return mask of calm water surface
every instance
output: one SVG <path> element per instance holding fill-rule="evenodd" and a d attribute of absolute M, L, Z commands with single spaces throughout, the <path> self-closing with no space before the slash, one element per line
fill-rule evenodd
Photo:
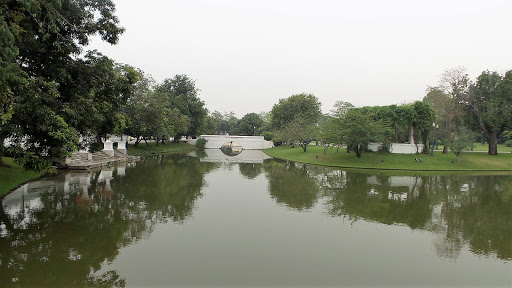
<path fill-rule="evenodd" d="M 196 286 L 442 286 L 512 287 L 512 176 L 484 176 L 450 175 L 444 176 L 394 175 L 379 171 L 360 173 L 267 159 L 256 151 L 245 151 L 235 157 L 224 156 L 216 151 L 208 150 L 205 158 L 186 156 L 154 156 L 136 162 L 84 172 L 65 172 L 30 183 L 4 198 L 0 212 L 0 287 L 141 287 Z"/>

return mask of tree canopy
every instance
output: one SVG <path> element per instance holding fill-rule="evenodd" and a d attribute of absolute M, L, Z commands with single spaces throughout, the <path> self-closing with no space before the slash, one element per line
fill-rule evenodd
<path fill-rule="evenodd" d="M 469 91 L 464 99 L 464 105 L 466 114 L 466 123 L 472 131 L 482 132 L 485 136 L 489 145 L 488 154 L 493 155 L 497 154 L 498 137 L 508 128 L 512 128 L 512 69 L 503 76 L 495 72 L 485 71 L 477 78 L 476 82 L 471 84 Z"/>
<path fill-rule="evenodd" d="M 181 114 L 188 116 L 191 122 L 189 129 L 180 135 L 198 136 L 204 128 L 205 123 L 205 119 L 208 114 L 205 104 L 198 96 L 199 89 L 196 88 L 194 80 L 185 75 L 177 75 L 171 79 L 165 79 L 162 84 L 158 85 L 155 89 L 156 92 L 167 95 L 168 100 L 167 105 L 168 108 L 175 108 L 179 110 Z"/>
<path fill-rule="evenodd" d="M 272 116 L 271 121 L 271 127 L 275 130 L 280 130 L 297 118 L 301 118 L 311 123 L 317 123 L 319 120 L 321 115 L 320 104 L 319 100 L 312 94 L 301 93 L 303 94 L 296 94 L 284 99 L 280 99 L 278 103 L 274 105 L 271 112 Z"/>
<path fill-rule="evenodd" d="M 279 139 L 300 145 L 305 152 L 306 152 L 308 144 L 319 135 L 317 125 L 322 115 L 321 113 L 319 100 L 312 94 L 304 94 L 293 95 L 285 99 L 280 99 L 278 103 L 273 106 L 272 112 L 271 126 L 277 134 Z"/>
<path fill-rule="evenodd" d="M 8 137 L 11 142 L 11 153 L 15 155 L 18 162 L 29 168 L 42 169 L 50 164 L 52 158 L 64 158 L 79 145 L 79 136 L 88 136 L 93 133 L 99 136 L 108 134 L 119 128 L 117 123 L 123 123 L 119 109 L 123 106 L 137 79 L 135 71 L 128 66 L 120 65 L 96 52 L 85 53 L 85 57 L 80 57 L 91 36 L 99 34 L 104 41 L 115 45 L 124 29 L 118 25 L 118 20 L 114 13 L 115 7 L 112 1 L 82 1 L 64 0 L 60 1 L 6 0 L 0 4 L 1 57 L 0 76 L 7 81 L 0 83 L 1 99 L 0 145 Z"/>
<path fill-rule="evenodd" d="M 340 122 L 340 132 L 343 140 L 349 150 L 355 151 L 357 158 L 361 157 L 362 152 L 366 150 L 370 142 L 387 142 L 386 136 L 390 135 L 391 129 L 389 122 L 379 118 L 373 113 L 365 109 L 349 109 Z"/>

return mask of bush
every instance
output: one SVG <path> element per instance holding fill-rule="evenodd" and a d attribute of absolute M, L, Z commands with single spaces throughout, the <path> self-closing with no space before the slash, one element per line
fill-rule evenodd
<path fill-rule="evenodd" d="M 205 148 L 205 144 L 209 141 L 203 138 L 198 138 L 200 139 L 197 139 L 195 146 L 198 148 L 203 149 Z"/>
<path fill-rule="evenodd" d="M 270 132 L 266 131 L 268 132 L 264 132 L 260 135 L 264 137 L 264 140 L 269 141 L 271 141 L 274 137 L 273 133 L 271 132 Z"/>
<path fill-rule="evenodd" d="M 89 150 L 92 154 L 93 153 L 100 151 L 102 151 L 104 147 L 103 148 L 103 143 L 92 143 L 91 145 L 90 143 Z"/>
<path fill-rule="evenodd" d="M 512 147 L 512 140 L 506 140 L 508 141 L 504 141 L 506 142 L 504 143 L 506 147 Z"/>

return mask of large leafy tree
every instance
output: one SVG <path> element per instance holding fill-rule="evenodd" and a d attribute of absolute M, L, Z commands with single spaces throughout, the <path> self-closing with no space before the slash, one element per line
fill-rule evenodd
<path fill-rule="evenodd" d="M 390 135 L 392 130 L 388 122 L 383 119 L 378 119 L 373 113 L 369 112 L 365 109 L 349 109 L 340 122 L 341 135 L 343 140 L 349 150 L 355 151 L 357 158 L 360 158 L 362 153 L 366 150 L 370 142 L 386 142 L 385 138 L 387 134 Z"/>
<path fill-rule="evenodd" d="M 191 123 L 189 129 L 184 133 L 176 136 L 187 134 L 190 136 L 198 136 L 204 128 L 206 122 L 205 119 L 208 114 L 205 104 L 198 96 L 199 89 L 196 88 L 194 80 L 185 75 L 177 75 L 171 79 L 165 79 L 162 84 L 158 85 L 154 91 L 167 95 L 168 99 L 168 109 L 176 108 L 184 115 L 189 116 Z"/>
<path fill-rule="evenodd" d="M 317 97 L 312 94 L 301 93 L 303 94 L 296 94 L 284 99 L 280 99 L 278 103 L 274 105 L 271 112 L 272 116 L 271 121 L 271 127 L 276 131 L 282 129 L 290 123 L 292 123 L 295 119 L 300 118 L 310 123 L 314 124 L 318 123 L 322 114 L 320 108 L 321 105 Z"/>
<path fill-rule="evenodd" d="M 299 117 L 298 117 L 278 131 L 277 134 L 278 139 L 282 140 L 289 143 L 293 143 L 299 145 L 305 153 L 307 151 L 307 147 L 309 143 L 316 139 L 320 136 L 319 129 L 317 125 Z"/>
<path fill-rule="evenodd" d="M 93 51 L 86 54 L 84 58 L 72 62 L 68 68 L 69 78 L 61 82 L 61 93 L 65 117 L 74 128 L 75 126 L 82 136 L 94 136 L 99 143 L 111 133 L 121 134 L 124 129 L 125 118 L 122 109 L 134 92 L 135 84 L 139 78 L 137 71 L 130 66 L 117 64 L 112 60 L 98 52 Z"/>
<path fill-rule="evenodd" d="M 483 132 L 488 141 L 488 154 L 493 155 L 497 155 L 497 151 L 498 137 L 507 129 L 512 127 L 512 69 L 503 76 L 496 72 L 484 71 L 471 86 L 464 102 L 466 111 L 466 121 L 469 127 L 474 131 Z"/>
<path fill-rule="evenodd" d="M 323 140 L 335 145 L 339 148 L 343 143 L 343 134 L 341 128 L 342 127 L 341 123 L 346 113 L 351 109 L 355 108 L 354 104 L 340 100 L 335 103 L 333 109 L 330 111 L 332 116 L 328 118 L 326 116 L 322 117 L 329 121 L 322 121 L 323 123 L 321 133 Z M 324 154 L 326 152 L 324 149 Z"/>
<path fill-rule="evenodd" d="M 103 117 L 96 128 L 104 125 L 103 129 L 91 129 L 96 133 L 105 134 L 114 130 L 108 118 L 119 119 L 116 109 L 128 91 L 126 87 L 136 80 L 131 72 L 96 54 L 81 60 L 79 56 L 93 35 L 99 34 L 102 39 L 113 45 L 117 42 L 124 29 L 118 26 L 118 20 L 114 13 L 115 7 L 112 1 L 60 0 L 5 0 L 0 3 L 0 25 L 2 48 L 0 52 L 2 59 L 0 75 L 4 81 L 0 84 L 2 109 L 1 115 L 0 139 L 8 138 L 12 141 L 11 148 L 18 159 L 25 167 L 40 169 L 49 165 L 51 159 L 65 157 L 78 146 L 78 133 L 85 131 L 86 123 L 94 122 L 94 117 Z M 99 100 L 97 104 L 105 110 L 97 110 L 98 106 L 84 106 L 81 98 Z M 91 79 L 90 75 L 97 75 L 95 80 L 82 87 L 79 82 Z M 87 109 L 97 114 L 86 114 L 80 112 Z"/>
<path fill-rule="evenodd" d="M 256 132 L 260 130 L 264 124 L 264 120 L 258 114 L 254 113 L 248 113 L 241 118 L 239 122 L 239 129 L 240 135 L 246 135 L 253 136 L 257 134 Z"/>
<path fill-rule="evenodd" d="M 140 80 L 137 84 L 135 92 L 129 100 L 124 109 L 129 121 L 126 133 L 136 138 L 135 146 L 142 140 L 148 139 L 152 137 L 157 140 L 157 146 L 160 140 L 164 140 L 179 133 L 185 133 L 188 129 L 190 125 L 190 120 L 188 116 L 184 115 L 176 108 L 170 108 L 166 105 L 161 105 L 169 100 L 166 94 L 153 91 L 154 81 L 150 76 L 146 75 L 139 70 Z"/>
<path fill-rule="evenodd" d="M 280 99 L 278 103 L 273 106 L 272 113 L 271 126 L 281 140 L 288 141 L 300 145 L 306 153 L 308 143 L 318 136 L 318 127 L 317 125 L 322 115 L 320 108 L 320 101 L 312 94 L 304 94 L 293 95 L 285 99 Z"/>

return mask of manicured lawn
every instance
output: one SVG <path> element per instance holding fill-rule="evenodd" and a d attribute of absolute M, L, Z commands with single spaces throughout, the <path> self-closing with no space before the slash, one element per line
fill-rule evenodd
<path fill-rule="evenodd" d="M 32 179 L 38 178 L 42 174 L 34 171 L 29 171 L 24 169 L 16 164 L 12 158 L 3 157 L 3 162 L 10 167 L 0 167 L 0 197 L 5 195 L 13 189 L 26 182 Z"/>
<path fill-rule="evenodd" d="M 476 142 L 474 143 L 473 144 L 473 151 L 483 151 L 487 152 L 488 150 L 488 144 L 483 144 Z M 512 151 L 512 147 L 507 147 L 503 144 L 498 144 L 497 150 L 498 148 L 498 153 L 509 153 Z M 439 150 L 443 150 L 444 146 L 443 145 L 439 145 L 438 148 Z"/>
<path fill-rule="evenodd" d="M 452 171 L 456 170 L 463 171 L 512 171 L 512 153 L 502 153 L 496 156 L 490 156 L 485 153 L 475 152 L 469 152 L 463 153 L 460 164 L 456 157 L 453 153 L 443 154 L 441 152 L 435 151 L 433 156 L 423 154 L 415 155 L 411 155 L 393 154 L 385 152 L 369 153 L 363 153 L 361 158 L 358 159 L 354 153 L 346 153 L 346 148 L 340 148 L 338 153 L 335 148 L 329 148 L 325 156 L 323 153 L 323 147 L 319 146 L 309 145 L 305 153 L 300 147 L 280 146 L 275 148 L 263 150 L 264 152 L 273 157 L 307 163 L 339 167 L 356 168 L 392 169 L 422 171 Z"/>
<path fill-rule="evenodd" d="M 160 143 L 157 147 L 155 142 L 148 142 L 147 146 L 145 142 L 141 142 L 136 146 L 132 144 L 128 144 L 127 150 L 129 155 L 140 155 L 163 154 L 179 154 L 177 153 L 183 154 L 195 150 L 195 147 L 189 144 L 185 143 L 174 143 L 168 142 L 164 145 Z"/>

